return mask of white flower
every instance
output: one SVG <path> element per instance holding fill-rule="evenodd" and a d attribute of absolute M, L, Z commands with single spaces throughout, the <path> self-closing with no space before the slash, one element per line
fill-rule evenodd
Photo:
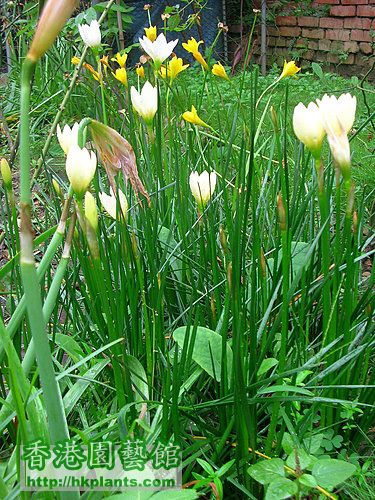
<path fill-rule="evenodd" d="M 214 191 L 216 184 L 216 173 L 211 171 L 210 175 L 206 170 L 199 175 L 198 172 L 195 171 L 190 174 L 189 183 L 191 191 L 199 207 L 203 209 L 211 197 Z"/>
<path fill-rule="evenodd" d="M 162 32 L 153 43 L 145 36 L 144 36 L 138 40 L 142 48 L 153 60 L 158 69 L 160 67 L 164 60 L 168 58 L 177 44 L 178 40 L 167 42 L 165 36 Z"/>
<path fill-rule="evenodd" d="M 69 149 L 66 160 L 66 172 L 73 190 L 77 196 L 82 197 L 87 190 L 95 174 L 97 161 L 94 151 L 90 153 L 86 148 L 81 149 L 76 144 Z"/>
<path fill-rule="evenodd" d="M 348 94 L 342 94 L 338 99 L 334 96 L 323 95 L 322 100 L 317 100 L 318 105 L 321 115 L 323 125 L 325 129 L 332 154 L 335 161 L 340 168 L 345 178 L 349 176 L 351 160 L 350 155 L 350 147 L 347 135 L 354 123 L 356 107 L 356 98 Z"/>
<path fill-rule="evenodd" d="M 158 101 L 157 88 L 152 86 L 147 80 L 143 87 L 141 92 L 138 92 L 133 85 L 130 90 L 132 104 L 137 113 L 143 118 L 148 125 L 150 125 L 157 111 Z"/>
<path fill-rule="evenodd" d="M 94 20 L 89 24 L 91 25 L 83 24 L 78 26 L 79 31 L 82 39 L 85 44 L 90 47 L 96 47 L 100 46 L 101 42 L 101 36 L 100 27 L 98 21 Z"/>
<path fill-rule="evenodd" d="M 321 115 L 318 106 L 311 101 L 306 108 L 301 102 L 295 107 L 293 115 L 293 125 L 294 131 L 297 137 L 312 153 L 315 157 L 319 157 L 323 140 L 325 135 L 325 130 L 323 126 Z"/>
<path fill-rule="evenodd" d="M 111 189 L 111 196 L 103 192 L 99 193 L 99 197 L 102 204 L 105 210 L 112 218 L 116 220 L 117 216 L 117 198 Z M 128 203 L 125 195 L 119 188 L 118 193 L 119 209 L 120 207 L 124 218 L 126 218 L 127 213 L 128 209 Z M 120 217 L 120 212 L 119 215 Z"/>
<path fill-rule="evenodd" d="M 78 133 L 79 125 L 76 121 L 71 129 L 68 125 L 63 126 L 65 127 L 61 131 L 60 125 L 57 125 L 57 135 L 59 143 L 61 147 L 65 154 L 68 154 L 70 147 L 75 146 L 73 145 L 78 145 Z"/>

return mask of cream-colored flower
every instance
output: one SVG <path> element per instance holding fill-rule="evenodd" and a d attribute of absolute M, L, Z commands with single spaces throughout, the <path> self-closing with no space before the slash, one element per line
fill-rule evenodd
<path fill-rule="evenodd" d="M 354 123 L 356 108 L 356 97 L 349 94 L 342 94 L 338 99 L 334 96 L 323 95 L 322 100 L 317 100 L 318 105 L 321 115 L 323 125 L 325 129 L 333 158 L 341 170 L 343 175 L 347 179 L 350 175 L 350 166 L 351 164 L 349 140 L 347 135 Z"/>
<path fill-rule="evenodd" d="M 130 90 L 132 104 L 136 112 L 143 118 L 147 125 L 151 125 L 157 110 L 158 102 L 157 88 L 152 86 L 149 81 L 146 81 L 143 87 L 141 92 L 138 92 L 136 88 L 133 85 Z"/>
<path fill-rule="evenodd" d="M 85 44 L 90 47 L 96 47 L 100 46 L 101 42 L 101 36 L 100 27 L 98 21 L 94 20 L 89 24 L 91 25 L 85 24 L 79 25 L 78 28 L 82 39 Z"/>
<path fill-rule="evenodd" d="M 210 175 L 206 170 L 199 175 L 198 172 L 195 171 L 190 174 L 189 183 L 191 191 L 197 203 L 199 208 L 202 210 L 210 199 L 215 189 L 217 176 L 215 172 L 211 172 Z"/>
<path fill-rule="evenodd" d="M 128 203 L 125 195 L 119 188 L 118 193 L 118 200 L 116 195 L 111 190 L 111 196 L 103 192 L 99 193 L 99 197 L 102 205 L 109 216 L 116 220 L 117 219 L 121 220 L 121 216 L 120 209 L 125 220 L 126 219 L 128 208 Z M 117 208 L 119 202 L 119 212 Z"/>
<path fill-rule="evenodd" d="M 157 69 L 159 69 L 164 60 L 168 58 L 177 44 L 178 40 L 168 42 L 162 32 L 153 43 L 146 35 L 139 39 L 139 43 L 146 54 L 150 56 L 154 63 Z"/>
<path fill-rule="evenodd" d="M 73 190 L 78 197 L 82 198 L 89 186 L 95 174 L 97 162 L 96 156 L 94 152 L 90 152 L 85 148 L 81 149 L 78 145 L 74 145 L 69 148 L 66 160 L 66 172 Z"/>
<path fill-rule="evenodd" d="M 76 121 L 71 129 L 66 123 L 62 131 L 59 124 L 57 126 L 57 137 L 60 145 L 65 154 L 68 154 L 70 148 L 75 145 L 78 145 L 78 135 L 79 125 Z"/>
<path fill-rule="evenodd" d="M 310 102 L 306 108 L 301 102 L 295 107 L 293 115 L 293 125 L 294 131 L 299 140 L 309 149 L 315 158 L 319 159 L 323 140 L 325 136 L 325 129 L 324 129 L 320 111 L 316 103 Z"/>
<path fill-rule="evenodd" d="M 96 232 L 98 227 L 98 212 L 96 202 L 94 197 L 88 190 L 85 195 L 85 206 L 84 208 L 85 212 L 85 216 L 87 220 L 91 226 L 94 231 Z"/>

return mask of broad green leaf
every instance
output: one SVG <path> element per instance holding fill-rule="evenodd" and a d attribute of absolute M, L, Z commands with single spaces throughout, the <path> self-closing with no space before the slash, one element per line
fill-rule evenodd
<path fill-rule="evenodd" d="M 310 455 L 302 448 L 295 448 L 290 454 L 287 459 L 286 464 L 290 467 L 294 469 L 298 468 L 297 467 L 296 458 L 296 454 L 297 454 L 299 461 L 299 467 L 303 470 L 309 467 L 313 464 L 314 459 L 315 458 Z"/>
<path fill-rule="evenodd" d="M 308 259 L 308 253 L 310 249 L 310 243 L 292 241 L 291 246 L 291 251 L 293 275 L 293 280 L 299 272 L 308 264 L 311 257 Z M 272 257 L 268 259 L 268 265 L 271 271 L 273 271 L 274 264 L 274 260 Z M 282 251 L 280 251 L 278 258 L 278 264 L 281 265 Z"/>
<path fill-rule="evenodd" d="M 129 355 L 124 355 L 124 361 L 126 365 L 130 372 L 132 384 L 135 390 L 135 401 L 141 401 L 148 400 L 149 398 L 147 379 L 145 371 L 142 365 L 136 357 Z"/>
<path fill-rule="evenodd" d="M 270 483 L 266 491 L 265 500 L 280 500 L 284 499 L 289 498 L 297 493 L 298 489 L 297 484 L 289 479 L 285 478 L 277 478 Z"/>
<path fill-rule="evenodd" d="M 324 434 L 315 434 L 313 435 L 305 438 L 303 441 L 306 448 L 311 454 L 315 454 L 321 446 L 323 438 L 324 438 Z"/>
<path fill-rule="evenodd" d="M 66 352 L 75 363 L 77 362 L 85 356 L 85 354 L 80 346 L 76 340 L 71 336 L 59 333 L 56 333 L 55 338 L 55 344 L 61 348 L 65 352 Z"/>
<path fill-rule="evenodd" d="M 313 475 L 307 474 L 303 474 L 303 475 L 299 477 L 299 482 L 303 485 L 312 488 L 314 488 L 319 485 L 318 484 L 316 480 Z"/>
<path fill-rule="evenodd" d="M 305 395 L 309 396 L 313 396 L 312 392 L 308 390 L 293 386 L 283 385 L 275 385 L 277 386 L 272 386 L 259 390 L 258 393 L 259 394 L 275 393 L 280 392 L 296 392 L 296 393 Z"/>
<path fill-rule="evenodd" d="M 196 336 L 192 356 L 193 360 L 204 370 L 217 381 L 220 381 L 221 377 L 222 345 L 222 337 L 210 329 L 202 327 L 197 327 Z M 183 348 L 187 327 L 184 326 L 174 330 L 173 337 L 181 349 Z M 227 368 L 228 378 L 230 379 L 231 375 L 233 354 L 231 348 L 227 345 Z M 191 336 L 192 328 L 189 328 L 189 336 Z"/>
<path fill-rule="evenodd" d="M 284 463 L 282 459 L 276 458 L 268 460 L 263 460 L 249 467 L 248 472 L 253 479 L 264 485 L 270 483 L 277 478 L 281 478 L 285 477 Z"/>
<path fill-rule="evenodd" d="M 278 364 L 278 360 L 274 358 L 268 358 L 263 360 L 258 370 L 257 375 L 260 376 L 264 374 L 272 368 Z"/>
<path fill-rule="evenodd" d="M 324 74 L 322 68 L 318 63 L 314 62 L 312 62 L 311 67 L 313 71 L 318 77 L 320 79 L 324 79 Z"/>
<path fill-rule="evenodd" d="M 179 257 L 180 253 L 178 249 L 176 250 L 178 244 L 174 238 L 171 230 L 163 226 L 159 226 L 158 233 L 158 238 L 160 242 L 163 252 L 165 252 L 168 258 L 171 254 L 169 261 L 170 265 L 179 281 L 182 281 L 181 265 Z"/>
<path fill-rule="evenodd" d="M 323 459 L 317 461 L 314 465 L 312 469 L 312 474 L 315 478 L 320 486 L 324 488 L 331 489 L 348 479 L 356 471 L 356 467 L 352 464 L 341 460 L 333 459 Z"/>
<path fill-rule="evenodd" d="M 282 447 L 284 450 L 286 454 L 290 455 L 295 447 L 296 447 L 292 437 L 289 433 L 284 433 L 282 441 Z"/>
<path fill-rule="evenodd" d="M 82 395 L 86 390 L 92 383 L 92 380 L 96 378 L 103 369 L 108 365 L 110 361 L 109 359 L 104 359 L 106 360 L 101 360 L 83 374 L 82 373 L 82 378 L 77 381 L 69 390 L 65 395 L 63 399 L 63 402 L 66 415 L 68 416 L 74 408 L 78 402 Z"/>

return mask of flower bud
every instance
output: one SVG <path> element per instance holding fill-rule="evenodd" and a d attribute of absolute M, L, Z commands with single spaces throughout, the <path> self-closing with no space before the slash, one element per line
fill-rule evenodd
<path fill-rule="evenodd" d="M 143 87 L 141 92 L 138 92 L 133 85 L 130 90 L 132 105 L 135 110 L 144 120 L 148 126 L 152 126 L 152 122 L 157 110 L 158 104 L 158 99 L 157 88 L 152 86 L 150 82 L 146 81 Z"/>
<path fill-rule="evenodd" d="M 85 195 L 85 207 L 84 205 L 85 215 L 86 219 L 94 231 L 96 232 L 98 227 L 98 214 L 96 202 L 94 197 L 88 190 Z"/>
<path fill-rule="evenodd" d="M 90 152 L 85 148 L 82 149 L 75 145 L 69 149 L 66 161 L 66 172 L 73 190 L 78 197 L 82 198 L 89 186 L 95 174 L 97 161 L 96 156 L 94 152 Z"/>
<path fill-rule="evenodd" d="M 4 158 L 2 158 L 0 162 L 1 172 L 1 174 L 5 188 L 8 191 L 12 191 L 12 176 L 8 161 Z"/>
<path fill-rule="evenodd" d="M 103 192 L 99 194 L 100 201 L 108 215 L 116 220 L 126 219 L 128 208 L 128 203 L 125 195 L 119 188 L 118 193 L 118 201 L 116 196 L 112 191 L 111 195 L 107 195 L 107 194 Z M 119 210 L 116 209 L 119 202 Z"/>
<path fill-rule="evenodd" d="M 197 171 L 190 174 L 189 183 L 191 191 L 197 203 L 200 210 L 203 210 L 205 206 L 210 199 L 214 191 L 216 184 L 216 173 L 211 171 L 210 175 L 206 170 L 200 176 Z"/>
<path fill-rule="evenodd" d="M 325 136 L 325 128 L 324 130 L 321 114 L 318 107 L 315 103 L 310 102 L 306 108 L 301 102 L 295 107 L 293 115 L 293 125 L 294 131 L 297 137 L 310 151 L 317 160 L 320 156 L 323 140 Z"/>
<path fill-rule="evenodd" d="M 279 193 L 277 199 L 277 206 L 278 216 L 280 228 L 281 232 L 286 230 L 286 213 L 284 204 L 282 198 L 281 193 Z"/>
<path fill-rule="evenodd" d="M 75 146 L 73 145 L 78 145 L 78 135 L 79 125 L 76 121 L 71 129 L 66 123 L 62 131 L 59 124 L 57 126 L 57 137 L 60 145 L 65 154 L 68 154 L 70 147 Z"/>
<path fill-rule="evenodd" d="M 39 60 L 52 45 L 63 27 L 67 19 L 71 16 L 77 5 L 77 0 L 48 0 L 44 7 L 29 51 L 27 57 L 31 60 L 35 62 Z"/>
<path fill-rule="evenodd" d="M 100 46 L 101 42 L 101 35 L 100 28 L 99 24 L 97 20 L 92 20 L 90 25 L 86 24 L 79 25 L 78 28 L 82 39 L 86 46 L 88 46 L 92 48 Z"/>
<path fill-rule="evenodd" d="M 61 188 L 59 184 L 56 179 L 53 178 L 52 181 L 52 185 L 55 192 L 58 197 L 63 198 L 63 194 L 61 190 Z"/>

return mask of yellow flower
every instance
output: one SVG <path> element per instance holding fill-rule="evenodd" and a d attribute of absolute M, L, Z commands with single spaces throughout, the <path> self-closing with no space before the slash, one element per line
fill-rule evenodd
<path fill-rule="evenodd" d="M 86 63 L 83 64 L 83 65 L 93 76 L 96 81 L 100 82 L 101 78 L 99 74 L 90 64 Z"/>
<path fill-rule="evenodd" d="M 110 60 L 115 61 L 119 64 L 120 68 L 124 68 L 128 57 L 128 54 L 124 53 L 122 55 L 119 51 L 115 56 L 115 57 Z"/>
<path fill-rule="evenodd" d="M 127 87 L 127 73 L 125 68 L 121 67 L 122 68 L 118 68 L 114 74 L 113 72 L 114 77 L 119 81 L 126 87 Z"/>
<path fill-rule="evenodd" d="M 190 38 L 187 43 L 182 43 L 183 48 L 188 52 L 192 54 L 195 59 L 201 64 L 204 69 L 208 70 L 208 65 L 199 51 L 199 45 L 203 43 L 203 41 L 201 41 L 197 42 L 192 36 L 191 40 Z"/>
<path fill-rule="evenodd" d="M 182 118 L 186 121 L 195 125 L 199 125 L 210 128 L 209 127 L 209 125 L 208 125 L 198 116 L 196 108 L 192 105 L 191 111 L 187 111 L 183 113 Z"/>
<path fill-rule="evenodd" d="M 199 45 L 203 43 L 203 41 L 202 40 L 198 42 L 192 37 L 193 38 L 189 39 L 187 43 L 182 43 L 183 48 L 188 52 L 193 54 L 197 52 L 199 52 Z"/>
<path fill-rule="evenodd" d="M 170 77 L 171 81 L 181 72 L 185 70 L 190 65 L 188 64 L 183 65 L 183 61 L 182 58 L 177 58 L 179 57 L 174 56 L 169 62 L 167 66 L 167 75 Z"/>
<path fill-rule="evenodd" d="M 159 70 L 160 77 L 161 76 L 164 80 L 167 76 L 167 71 L 166 67 L 162 65 Z"/>
<path fill-rule="evenodd" d="M 218 63 L 214 64 L 212 70 L 212 72 L 214 75 L 229 81 L 229 78 L 223 66 L 219 61 Z"/>
<path fill-rule="evenodd" d="M 156 26 L 151 26 L 148 28 L 144 28 L 145 33 L 147 38 L 152 42 L 153 42 L 156 40 L 157 34 L 157 30 Z"/>
<path fill-rule="evenodd" d="M 100 60 L 101 64 L 107 67 L 111 67 L 109 65 L 108 56 L 102 56 Z"/>
<path fill-rule="evenodd" d="M 299 72 L 301 68 L 298 68 L 295 63 L 295 61 L 291 61 L 287 62 L 288 61 L 284 61 L 284 65 L 283 70 L 280 76 L 280 79 L 284 78 L 288 76 L 293 76 L 298 72 Z"/>
<path fill-rule="evenodd" d="M 76 56 L 75 56 L 71 59 L 71 63 L 76 66 L 77 65 L 80 63 L 80 58 Z"/>
<path fill-rule="evenodd" d="M 136 73 L 140 78 L 144 79 L 145 77 L 145 71 L 143 66 L 138 66 L 136 69 Z"/>

